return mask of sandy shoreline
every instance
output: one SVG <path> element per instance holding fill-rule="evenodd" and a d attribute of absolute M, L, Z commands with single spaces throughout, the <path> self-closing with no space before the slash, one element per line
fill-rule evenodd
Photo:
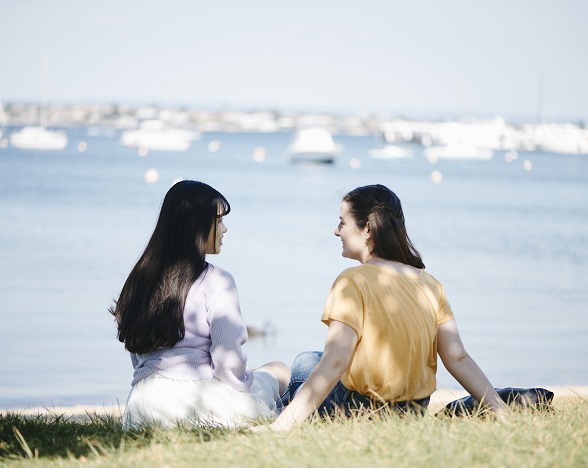
<path fill-rule="evenodd" d="M 46 407 L 39 407 L 16 409 L 0 409 L 0 415 L 4 415 L 8 413 L 23 415 L 37 415 L 42 414 L 49 415 L 53 414 L 58 415 L 78 417 L 84 417 L 90 415 L 106 415 L 121 416 L 124 410 L 124 405 L 74 405 L 76 406 Z M 430 410 L 436 411 L 451 401 L 469 395 L 464 390 L 450 389 L 438 389 L 431 397 Z M 588 386 L 548 386 L 542 387 L 554 392 L 554 399 L 565 397 L 577 397 L 588 398 Z"/>

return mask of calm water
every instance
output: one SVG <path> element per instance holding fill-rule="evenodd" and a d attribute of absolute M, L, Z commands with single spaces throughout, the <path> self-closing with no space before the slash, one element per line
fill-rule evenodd
<path fill-rule="evenodd" d="M 340 270 L 355 264 L 340 257 L 341 243 L 333 236 L 341 195 L 360 184 L 383 183 L 394 189 L 403 201 L 409 232 L 430 271 L 445 285 L 466 346 L 496 386 L 588 385 L 588 158 L 535 153 L 523 154 L 509 164 L 499 152 L 491 162 L 443 162 L 431 166 L 418 151 L 412 160 L 371 160 L 367 152 L 381 144 L 373 137 L 335 137 L 345 147 L 338 164 L 330 167 L 291 166 L 283 158 L 289 134 L 206 134 L 185 153 L 152 153 L 141 159 L 134 150 L 119 146 L 117 138 L 89 137 L 81 131 L 71 134 L 68 149 L 62 153 L 36 153 L 9 149 L 0 150 L 0 347 L 0 408 L 71 404 L 113 404 L 126 401 L 132 370 L 129 357 L 115 337 L 115 327 L 107 310 L 151 233 L 163 195 L 176 178 L 204 180 L 224 193 L 232 204 L 222 255 L 209 259 L 233 273 L 239 287 L 246 323 L 260 327 L 270 321 L 277 331 L 276 338 L 251 340 L 247 345 L 250 367 L 276 358 L 289 363 L 301 350 L 322 349 L 326 328 L 319 320 L 330 285 Z M 162 176 L 158 184 L 147 185 L 142 178 L 151 166 Z M 439 374 L 439 387 L 460 387 L 443 369 Z M 267 149 L 267 160 L 257 164 L 251 155 L 258 145 Z M 222 143 L 219 152 L 208 153 L 206 144 L 216 138 Z M 433 169 L 443 173 L 443 183 L 433 185 L 430 176 Z M 78 140 L 89 143 L 85 154 L 76 150 Z M 348 162 L 356 157 L 362 165 L 353 170 Z M 522 168 L 525 158 L 532 162 L 532 171 Z"/>

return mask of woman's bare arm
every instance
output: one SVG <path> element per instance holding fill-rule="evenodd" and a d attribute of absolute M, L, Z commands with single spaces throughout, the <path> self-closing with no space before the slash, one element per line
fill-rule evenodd
<path fill-rule="evenodd" d="M 297 423 L 305 420 L 315 412 L 337 383 L 349 364 L 359 337 L 355 330 L 342 322 L 334 320 L 330 322 L 323 355 L 319 363 L 311 373 L 292 401 L 270 427 L 275 430 L 287 430 Z"/>
<path fill-rule="evenodd" d="M 486 376 L 477 364 L 467 353 L 461 339 L 455 320 L 451 320 L 438 327 L 438 353 L 444 365 L 454 378 L 477 400 L 488 406 L 497 417 L 503 418 L 506 411 L 506 406 Z"/>

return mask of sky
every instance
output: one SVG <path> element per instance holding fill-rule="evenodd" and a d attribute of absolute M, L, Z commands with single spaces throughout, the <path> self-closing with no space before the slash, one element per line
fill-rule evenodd
<path fill-rule="evenodd" d="M 51 0 L 0 0 L 0 42 L 4 51 L 0 66 L 0 101 L 41 101 L 42 59 L 47 56 L 48 76 L 46 98 L 49 102 L 82 103 L 105 102 L 175 104 L 204 108 L 374 112 L 411 117 L 433 115 L 502 116 L 528 119 L 588 121 L 588 2 L 584 0 L 454 0 L 352 0 L 299 0 L 286 2 L 277 0 Z"/>

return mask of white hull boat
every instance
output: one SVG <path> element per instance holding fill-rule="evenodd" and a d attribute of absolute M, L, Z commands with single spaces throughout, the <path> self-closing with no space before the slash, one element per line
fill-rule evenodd
<path fill-rule="evenodd" d="M 484 149 L 480 148 L 474 145 L 456 143 L 443 146 L 433 146 L 425 149 L 425 157 L 431 162 L 443 159 L 446 160 L 468 160 L 487 161 L 493 158 L 494 154 L 494 150 Z"/>
<path fill-rule="evenodd" d="M 138 129 L 124 131 L 122 134 L 122 144 L 126 146 L 147 150 L 176 151 L 186 151 L 191 145 L 192 141 L 197 139 L 201 136 L 197 132 L 181 129 L 165 128 L 163 122 L 157 121 L 144 121 Z"/>
<path fill-rule="evenodd" d="M 50 131 L 43 127 L 25 127 L 18 131 L 11 134 L 10 139 L 10 146 L 20 149 L 33 150 L 62 150 L 67 146 L 68 140 L 66 133 L 63 131 Z"/>
<path fill-rule="evenodd" d="M 57 151 L 62 150 L 68 145 L 68 139 L 66 131 L 48 130 L 47 126 L 48 118 L 48 111 L 46 103 L 44 103 L 46 97 L 48 84 L 48 58 L 45 56 L 42 61 L 42 99 L 39 110 L 39 116 L 40 122 L 38 126 L 27 126 L 15 132 L 12 132 L 10 136 L 10 145 L 15 148 L 26 150 L 42 150 Z"/>
<path fill-rule="evenodd" d="M 381 148 L 373 149 L 369 151 L 369 156 L 373 159 L 404 159 L 412 157 L 412 153 L 408 150 L 397 145 L 393 145 L 389 144 Z"/>
<path fill-rule="evenodd" d="M 292 163 L 334 163 L 338 154 L 341 152 L 341 147 L 335 143 L 329 131 L 322 128 L 304 128 L 297 131 L 290 145 L 287 150 L 287 156 Z"/>

